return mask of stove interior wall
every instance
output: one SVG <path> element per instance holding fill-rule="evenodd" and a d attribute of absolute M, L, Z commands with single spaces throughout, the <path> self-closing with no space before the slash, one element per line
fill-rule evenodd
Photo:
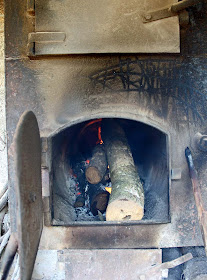
<path fill-rule="evenodd" d="M 130 146 L 137 169 L 143 183 L 145 195 L 145 213 L 142 222 L 164 223 L 169 222 L 169 181 L 168 158 L 168 152 L 167 135 L 157 129 L 145 124 L 130 120 L 120 119 L 118 120 L 124 129 Z M 80 209 L 74 208 L 77 192 L 77 183 L 76 176 L 72 167 L 74 159 L 80 156 L 86 161 L 90 156 L 92 147 L 96 143 L 94 128 L 90 128 L 89 122 L 85 122 L 71 127 L 63 131 L 53 138 L 52 143 L 52 147 L 53 154 L 52 158 L 53 174 L 53 184 L 52 188 L 53 200 L 53 212 L 54 224 L 62 224 L 66 225 L 76 221 L 84 221 L 84 217 Z M 87 213 L 87 218 L 85 221 L 100 221 L 98 216 L 94 217 L 91 213 Z M 87 127 L 87 132 L 81 135 L 80 131 L 85 131 L 83 127 Z M 88 148 L 88 155 L 86 152 Z"/>
<path fill-rule="evenodd" d="M 65 130 L 53 138 L 52 143 L 52 168 L 53 172 L 52 185 L 52 216 L 58 224 L 67 224 L 71 222 L 76 220 L 76 215 L 74 207 L 75 194 L 74 190 L 75 188 L 74 184 L 75 182 L 72 178 L 72 173 L 70 158 L 68 154 L 68 147 L 67 145 L 71 143 L 71 149 L 73 152 L 72 145 L 75 141 L 77 136 L 77 132 L 80 130 L 80 125 L 77 125 Z"/>

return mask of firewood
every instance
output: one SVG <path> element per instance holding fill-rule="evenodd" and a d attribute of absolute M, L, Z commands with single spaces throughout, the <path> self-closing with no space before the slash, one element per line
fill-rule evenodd
<path fill-rule="evenodd" d="M 139 176 L 136 169 L 131 151 L 124 131 L 117 121 L 113 119 L 107 119 L 102 121 L 102 136 L 105 146 L 106 153 L 109 166 L 110 175 L 112 186 L 112 191 L 106 212 L 106 220 L 110 221 L 141 220 L 143 216 L 144 212 L 144 192 L 142 184 Z"/>
<path fill-rule="evenodd" d="M 81 194 L 77 195 L 74 205 L 75 208 L 83 207 L 85 204 L 85 196 Z"/>
<path fill-rule="evenodd" d="M 109 193 L 104 189 L 103 184 L 99 183 L 100 184 L 89 184 L 88 188 L 88 192 L 90 205 L 90 209 L 92 213 L 94 216 L 98 215 L 98 211 L 102 212 L 103 214 L 106 210 L 108 203 L 109 197 Z"/>
<path fill-rule="evenodd" d="M 98 184 L 103 178 L 106 172 L 107 168 L 106 154 L 105 153 L 104 144 L 95 146 L 94 151 L 93 149 L 92 157 L 90 161 L 89 165 L 86 170 L 85 175 L 88 182 L 92 184 Z"/>

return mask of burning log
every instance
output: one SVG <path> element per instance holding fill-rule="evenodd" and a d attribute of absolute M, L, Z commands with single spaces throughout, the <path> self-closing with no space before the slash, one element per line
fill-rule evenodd
<path fill-rule="evenodd" d="M 101 183 L 100 183 L 95 185 L 93 184 L 89 184 L 88 192 L 90 204 L 90 209 L 92 213 L 94 216 L 98 215 L 98 211 L 102 212 L 103 214 L 106 210 L 109 198 L 109 194 L 105 189 Z"/>
<path fill-rule="evenodd" d="M 105 146 L 107 158 L 109 166 L 111 180 L 112 186 L 112 191 L 106 212 L 106 220 L 109 221 L 137 220 L 141 220 L 143 216 L 144 212 L 144 194 L 143 187 L 136 169 L 130 148 L 128 144 L 126 136 L 124 131 L 116 120 L 102 120 L 102 136 Z"/>
<path fill-rule="evenodd" d="M 106 172 L 107 168 L 107 163 L 105 151 L 104 146 L 99 144 L 100 145 L 95 146 L 95 147 L 93 151 L 92 157 L 90 161 L 89 165 L 86 170 L 85 175 L 88 182 L 92 184 L 98 184 L 103 178 Z"/>

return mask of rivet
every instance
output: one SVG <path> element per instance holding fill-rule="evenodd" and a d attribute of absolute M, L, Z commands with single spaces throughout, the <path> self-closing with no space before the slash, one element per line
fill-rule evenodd
<path fill-rule="evenodd" d="M 152 15 L 150 14 L 146 14 L 145 17 L 146 20 L 150 20 L 152 17 Z"/>

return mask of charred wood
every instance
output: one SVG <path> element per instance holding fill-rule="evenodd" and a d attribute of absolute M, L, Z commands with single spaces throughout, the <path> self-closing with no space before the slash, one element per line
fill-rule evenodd
<path fill-rule="evenodd" d="M 109 197 L 109 193 L 106 191 L 101 183 L 100 183 L 95 185 L 93 184 L 89 184 L 88 191 L 89 198 L 90 204 L 90 209 L 92 213 L 94 216 L 98 215 L 98 211 L 102 212 L 103 214 L 106 210 L 108 203 Z"/>

